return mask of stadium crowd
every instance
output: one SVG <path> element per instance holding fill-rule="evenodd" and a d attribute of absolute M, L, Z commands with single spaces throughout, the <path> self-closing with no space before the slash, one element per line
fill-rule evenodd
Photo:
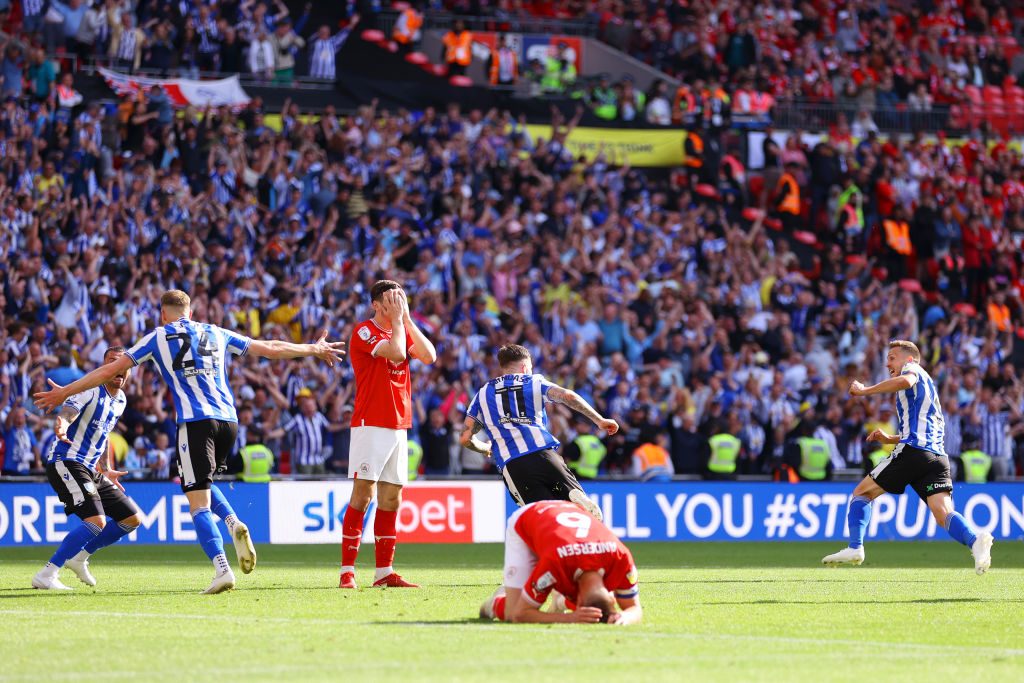
<path fill-rule="evenodd" d="M 175 115 L 161 91 L 110 105 L 66 101 L 37 51 L 26 88 L 7 92 L 0 113 L 0 259 L 5 276 L 0 312 L 0 412 L 5 428 L 3 472 L 21 475 L 36 471 L 54 433 L 28 398 L 50 379 L 63 385 L 100 361 L 107 344 L 130 345 L 156 323 L 159 295 L 174 286 L 190 292 L 195 317 L 255 335 L 302 340 L 325 328 L 341 340 L 368 314 L 368 284 L 384 276 L 404 283 L 417 319 L 438 344 L 439 361 L 429 369 L 414 363 L 416 428 L 426 474 L 487 472 L 492 465 L 480 455 L 457 449 L 454 432 L 473 393 L 495 373 L 494 350 L 512 340 L 529 347 L 538 370 L 581 395 L 624 428 L 605 442 L 601 472 L 644 476 L 634 454 L 644 446 L 664 450 L 676 474 L 729 475 L 708 466 L 713 452 L 731 451 L 739 474 L 774 473 L 800 438 L 822 439 L 829 449 L 829 469 L 860 468 L 873 457 L 862 437 L 882 424 L 895 428 L 894 407 L 876 400 L 847 400 L 850 379 L 879 380 L 888 339 L 914 339 L 943 391 L 949 453 L 983 451 L 993 463 L 983 477 L 1015 475 L 1022 456 L 1024 387 L 1018 377 L 1022 354 L 1024 198 L 1021 154 L 999 144 L 882 140 L 868 130 L 857 144 L 846 129 L 819 139 L 795 134 L 764 146 L 763 191 L 752 188 L 755 175 L 734 159 L 670 174 L 641 171 L 609 149 L 589 158 L 573 158 L 564 143 L 568 123 L 556 112 L 549 138 L 531 137 L 523 123 L 499 111 L 377 111 L 374 104 L 349 117 L 327 112 L 307 118 L 289 101 L 272 128 L 259 99 L 241 112 L 186 110 Z M 238 446 L 263 443 L 275 453 L 281 470 L 344 470 L 352 380 L 349 364 L 330 371 L 312 361 L 263 361 L 243 356 L 230 367 L 241 420 Z M 148 367 L 132 375 L 118 446 L 119 462 L 140 476 L 167 477 L 174 415 L 161 382 Z M 552 431 L 569 445 L 584 427 L 554 408 Z"/>

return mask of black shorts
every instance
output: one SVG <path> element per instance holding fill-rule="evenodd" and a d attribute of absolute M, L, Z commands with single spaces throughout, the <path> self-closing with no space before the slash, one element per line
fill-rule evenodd
<path fill-rule="evenodd" d="M 64 506 L 66 515 L 75 514 L 83 520 L 94 516 L 107 516 L 117 521 L 122 521 L 140 512 L 139 508 L 127 495 L 100 473 L 76 461 L 58 460 L 46 464 L 45 468 L 48 480 Z"/>
<path fill-rule="evenodd" d="M 204 490 L 211 488 L 214 475 L 225 470 L 227 461 L 233 450 L 238 431 L 238 423 L 212 419 L 197 420 L 178 424 L 178 444 L 176 449 L 178 469 L 183 491 Z"/>
<path fill-rule="evenodd" d="M 870 473 L 871 478 L 888 493 L 902 494 L 909 483 L 923 501 L 931 495 L 942 492 L 951 492 L 953 487 L 947 458 L 928 451 L 902 443 L 897 445 L 890 456 L 880 462 Z"/>
<path fill-rule="evenodd" d="M 545 449 L 513 458 L 506 463 L 502 471 L 504 482 L 510 494 L 520 506 L 543 500 L 569 500 L 569 492 L 574 489 L 582 491 L 582 487 L 574 475 L 568 468 L 563 458 L 555 450 Z"/>

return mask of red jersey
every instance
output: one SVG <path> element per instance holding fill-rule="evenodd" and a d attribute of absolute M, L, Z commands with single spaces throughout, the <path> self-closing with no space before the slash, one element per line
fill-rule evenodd
<path fill-rule="evenodd" d="M 381 356 L 374 356 L 373 351 L 392 337 L 391 331 L 383 329 L 371 319 L 360 323 L 354 330 L 348 349 L 354 372 L 356 385 L 352 422 L 352 426 L 370 426 L 393 429 L 408 429 L 412 427 L 411 388 L 409 366 L 409 351 L 412 347 L 410 338 L 406 335 L 406 360 L 401 363 L 396 363 Z"/>
<path fill-rule="evenodd" d="M 543 604 L 551 590 L 556 590 L 573 603 L 577 602 L 577 576 L 584 571 L 598 571 L 602 573 L 605 588 L 622 598 L 633 598 L 638 594 L 636 566 L 630 552 L 608 527 L 573 503 L 564 501 L 542 501 L 525 506 L 515 524 L 515 530 L 527 545 L 538 557 L 538 562 L 523 589 L 523 596 L 537 607 Z"/>

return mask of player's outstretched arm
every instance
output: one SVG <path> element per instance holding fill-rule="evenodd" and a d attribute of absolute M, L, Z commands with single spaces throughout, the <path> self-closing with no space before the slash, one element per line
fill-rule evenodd
<path fill-rule="evenodd" d="M 517 623 L 598 623 L 601 619 L 601 609 L 596 607 L 578 607 L 575 611 L 566 613 L 549 613 L 541 611 L 522 596 L 522 589 L 506 588 L 506 621 Z"/>
<path fill-rule="evenodd" d="M 58 416 L 55 428 L 55 435 L 59 440 L 68 444 L 72 444 L 71 440 L 67 437 L 67 431 L 70 425 L 78 415 L 79 411 L 70 406 L 64 406 Z"/>
<path fill-rule="evenodd" d="M 870 395 L 894 393 L 912 388 L 916 384 L 918 377 L 912 373 L 906 373 L 898 376 L 890 378 L 871 386 L 865 386 L 862 382 L 854 380 L 851 384 L 849 390 L 850 396 L 865 396 Z"/>
<path fill-rule="evenodd" d="M 460 444 L 467 449 L 480 453 L 486 456 L 490 456 L 492 448 L 491 444 L 481 440 L 475 435 L 483 429 L 482 424 L 472 417 L 466 416 L 464 423 L 463 430 L 460 435 Z"/>
<path fill-rule="evenodd" d="M 547 398 L 552 401 L 561 403 L 584 415 L 600 428 L 610 435 L 615 434 L 619 427 L 615 420 L 604 418 L 585 400 L 575 392 L 559 386 L 552 386 L 547 392 Z"/>
<path fill-rule="evenodd" d="M 298 344 L 277 340 L 261 340 L 253 339 L 250 344 L 247 353 L 253 355 L 273 359 L 284 359 L 304 357 L 316 357 L 332 366 L 335 361 L 341 361 L 345 354 L 344 347 L 346 342 L 327 342 L 327 330 L 324 330 L 320 337 L 313 344 Z"/>
<path fill-rule="evenodd" d="M 61 386 L 50 380 L 51 389 L 33 395 L 34 404 L 41 410 L 48 412 L 63 404 L 69 397 L 99 386 L 109 381 L 115 376 L 123 373 L 130 369 L 134 364 L 130 356 L 126 354 L 119 357 L 116 361 L 102 365 L 67 386 Z"/>

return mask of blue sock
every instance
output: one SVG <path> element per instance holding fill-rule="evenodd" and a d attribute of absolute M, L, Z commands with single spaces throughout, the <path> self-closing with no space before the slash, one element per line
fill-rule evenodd
<path fill-rule="evenodd" d="M 91 554 L 102 548 L 106 547 L 115 543 L 123 537 L 136 529 L 136 527 L 119 522 L 115 524 L 107 524 L 99 534 L 85 544 L 84 549 L 87 553 Z"/>
<path fill-rule="evenodd" d="M 958 512 L 952 512 L 946 516 L 946 530 L 953 539 L 970 548 L 972 547 L 977 537 L 977 533 L 969 526 L 964 518 Z"/>
<path fill-rule="evenodd" d="M 62 567 L 67 560 L 75 556 L 87 543 L 95 538 L 101 531 L 98 526 L 90 522 L 83 522 L 81 525 L 67 534 L 55 553 L 49 561 L 57 567 Z"/>
<path fill-rule="evenodd" d="M 211 493 L 212 503 L 211 508 L 212 512 L 222 519 L 226 519 L 230 515 L 235 515 L 234 510 L 218 486 L 211 484 Z"/>
<path fill-rule="evenodd" d="M 848 523 L 850 535 L 850 540 L 849 547 L 856 549 L 862 547 L 870 518 L 871 514 L 871 500 L 862 496 L 853 496 L 849 504 L 848 511 Z"/>
<path fill-rule="evenodd" d="M 192 515 L 199 543 L 211 560 L 224 553 L 222 537 L 214 521 L 209 507 L 203 507 L 195 510 Z"/>

